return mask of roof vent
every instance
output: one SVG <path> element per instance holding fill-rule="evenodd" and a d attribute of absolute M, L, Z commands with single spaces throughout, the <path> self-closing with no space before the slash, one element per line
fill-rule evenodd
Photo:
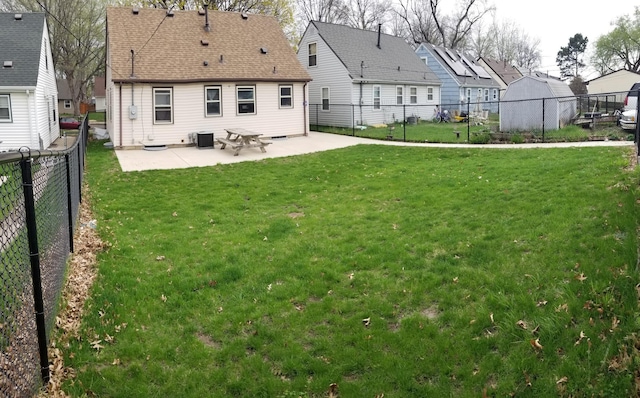
<path fill-rule="evenodd" d="M 23 17 L 21 13 L 17 13 L 14 15 L 14 19 L 20 21 L 18 20 L 22 20 Z"/>
<path fill-rule="evenodd" d="M 220 57 L 219 63 L 220 61 L 220 63 L 224 63 L 224 55 L 221 54 Z"/>
<path fill-rule="evenodd" d="M 139 8 L 136 6 L 134 6 L 132 10 L 132 12 L 134 15 L 138 15 L 139 13 Z"/>
<path fill-rule="evenodd" d="M 13 61 L 4 61 L 3 63 L 3 67 L 6 68 L 12 68 L 13 66 Z"/>
<path fill-rule="evenodd" d="M 173 9 L 168 9 L 166 13 L 166 14 L 168 17 L 172 17 L 174 16 L 174 12 Z"/>
<path fill-rule="evenodd" d="M 267 48 L 263 47 L 261 47 L 260 50 L 261 54 L 267 54 L 268 52 Z"/>
<path fill-rule="evenodd" d="M 201 45 L 204 46 L 208 46 L 209 44 L 209 42 L 208 41 L 203 39 L 202 41 L 201 39 Z"/>
<path fill-rule="evenodd" d="M 198 10 L 198 14 L 201 16 L 204 16 L 205 14 L 205 10 L 203 8 L 199 8 Z"/>
<path fill-rule="evenodd" d="M 204 62 L 203 60 L 203 65 L 206 66 L 210 65 L 209 64 L 209 62 L 205 60 Z"/>
<path fill-rule="evenodd" d="M 241 15 L 242 19 L 247 20 L 248 18 L 248 14 L 243 12 L 242 14 L 241 12 Z"/>

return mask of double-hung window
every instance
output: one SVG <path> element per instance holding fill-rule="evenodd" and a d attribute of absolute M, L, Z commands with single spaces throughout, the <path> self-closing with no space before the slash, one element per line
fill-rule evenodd
<path fill-rule="evenodd" d="M 153 88 L 153 96 L 154 118 L 154 124 L 160 124 L 173 123 L 172 94 L 172 88 Z"/>
<path fill-rule="evenodd" d="M 221 116 L 222 107 L 221 104 L 221 86 L 206 86 L 205 89 L 205 104 L 206 108 L 205 111 L 207 117 L 214 116 Z"/>
<path fill-rule="evenodd" d="M 418 97 L 417 92 L 417 87 L 410 87 L 410 104 L 417 104 L 418 101 L 417 100 Z"/>
<path fill-rule="evenodd" d="M 498 91 L 497 89 L 493 89 L 493 99 L 495 102 L 498 98 Z"/>
<path fill-rule="evenodd" d="M 401 86 L 397 86 L 396 89 L 396 104 L 399 105 L 403 105 L 404 99 L 403 91 L 403 87 Z"/>
<path fill-rule="evenodd" d="M 381 109 L 381 86 L 379 85 L 374 85 L 373 88 L 373 110 L 377 110 Z"/>
<path fill-rule="evenodd" d="M 330 109 L 330 91 L 329 87 L 323 87 L 321 90 L 321 96 L 322 108 L 320 108 L 324 111 L 329 111 Z"/>
<path fill-rule="evenodd" d="M 489 89 L 485 89 L 484 92 L 484 100 L 485 102 L 489 102 Z"/>
<path fill-rule="evenodd" d="M 66 109 L 70 109 L 71 107 L 71 100 L 64 100 L 64 108 Z"/>
<path fill-rule="evenodd" d="M 237 114 L 256 114 L 255 93 L 255 86 L 236 86 L 237 96 Z"/>
<path fill-rule="evenodd" d="M 280 85 L 279 88 L 280 108 L 293 108 L 293 85 Z"/>
<path fill-rule="evenodd" d="M 308 48 L 308 65 L 309 67 L 313 67 L 317 65 L 317 43 L 313 42 L 315 43 L 309 43 Z"/>
<path fill-rule="evenodd" d="M 0 94 L 0 122 L 12 122 L 12 118 L 11 105 L 10 96 L 7 94 Z"/>
<path fill-rule="evenodd" d="M 427 101 L 432 102 L 434 98 L 433 93 L 433 87 L 428 87 L 427 90 Z"/>

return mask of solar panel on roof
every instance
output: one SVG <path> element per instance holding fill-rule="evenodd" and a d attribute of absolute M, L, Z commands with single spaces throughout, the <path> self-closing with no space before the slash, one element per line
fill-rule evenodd
<path fill-rule="evenodd" d="M 443 50 L 439 48 L 435 48 L 436 51 L 440 56 L 454 72 L 459 76 L 472 76 L 460 62 L 461 61 L 455 61 L 450 58 Z"/>
<path fill-rule="evenodd" d="M 469 60 L 463 55 L 461 55 L 461 58 L 466 65 L 470 68 L 481 78 L 487 79 L 491 79 L 491 76 L 487 73 L 485 69 Z"/>

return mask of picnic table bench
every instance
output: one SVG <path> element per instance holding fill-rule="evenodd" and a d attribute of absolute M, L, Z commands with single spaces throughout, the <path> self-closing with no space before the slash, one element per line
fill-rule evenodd
<path fill-rule="evenodd" d="M 225 129 L 227 136 L 226 138 L 218 138 L 217 140 L 221 145 L 221 150 L 224 150 L 228 146 L 235 150 L 234 155 L 236 157 L 243 148 L 259 147 L 264 154 L 266 151 L 265 147 L 273 142 L 260 139 L 261 134 L 240 128 L 233 128 L 231 129 Z"/>

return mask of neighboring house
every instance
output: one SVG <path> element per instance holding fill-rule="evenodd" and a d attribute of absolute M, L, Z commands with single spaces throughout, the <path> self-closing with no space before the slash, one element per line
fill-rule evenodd
<path fill-rule="evenodd" d="M 58 107 L 59 111 L 63 114 L 74 114 L 73 99 L 69 85 L 66 79 L 56 79 L 58 94 Z"/>
<path fill-rule="evenodd" d="M 498 112 L 498 107 L 500 86 L 482 66 L 477 63 L 470 57 L 456 51 L 426 43 L 422 43 L 415 51 L 418 55 L 434 72 L 442 82 L 441 107 L 450 111 L 471 112 L 485 111 Z"/>
<path fill-rule="evenodd" d="M 34 149 L 46 149 L 59 135 L 56 80 L 45 13 L 0 13 L 0 151 L 15 150 L 25 146 Z"/>
<path fill-rule="evenodd" d="M 93 95 L 93 99 L 95 107 L 95 112 L 104 112 L 106 109 L 106 105 L 105 76 L 98 76 L 94 78 Z"/>
<path fill-rule="evenodd" d="M 481 57 L 477 61 L 500 86 L 500 96 L 502 96 L 510 83 L 518 79 L 522 76 L 516 67 L 505 61 L 494 60 L 489 58 Z"/>
<path fill-rule="evenodd" d="M 432 119 L 436 105 L 440 102 L 440 82 L 433 72 L 420 61 L 411 48 L 403 39 L 378 32 L 361 30 L 341 25 L 310 21 L 299 45 L 298 58 L 313 78 L 309 86 L 311 124 L 351 127 L 355 125 L 374 125 L 404 120 L 413 117 Z"/>
<path fill-rule="evenodd" d="M 118 8 L 108 7 L 107 14 L 106 62 L 107 129 L 115 147 L 129 147 L 187 145 L 197 131 L 211 131 L 218 137 L 223 136 L 225 128 L 243 128 L 262 133 L 268 137 L 306 134 L 308 129 L 308 115 L 306 107 L 306 85 L 311 79 L 299 62 L 275 18 L 271 16 L 215 11 L 178 11 L 148 8 Z"/>
<path fill-rule="evenodd" d="M 502 98 L 500 105 L 500 131 L 506 132 L 527 131 L 557 130 L 571 123 L 577 114 L 577 100 L 568 85 L 561 81 L 551 78 L 542 78 L 530 76 L 524 76 L 510 84 Z"/>
<path fill-rule="evenodd" d="M 640 73 L 623 69 L 603 75 L 599 77 L 590 80 L 586 82 L 589 95 L 609 94 L 608 98 L 602 98 L 601 101 L 606 101 L 622 103 L 634 83 L 640 82 Z"/>
<path fill-rule="evenodd" d="M 538 71 L 536 70 L 518 66 L 514 66 L 519 72 L 522 76 L 529 76 L 543 78 L 547 78 L 561 81 L 563 80 L 559 77 L 551 75 L 547 72 Z"/>

